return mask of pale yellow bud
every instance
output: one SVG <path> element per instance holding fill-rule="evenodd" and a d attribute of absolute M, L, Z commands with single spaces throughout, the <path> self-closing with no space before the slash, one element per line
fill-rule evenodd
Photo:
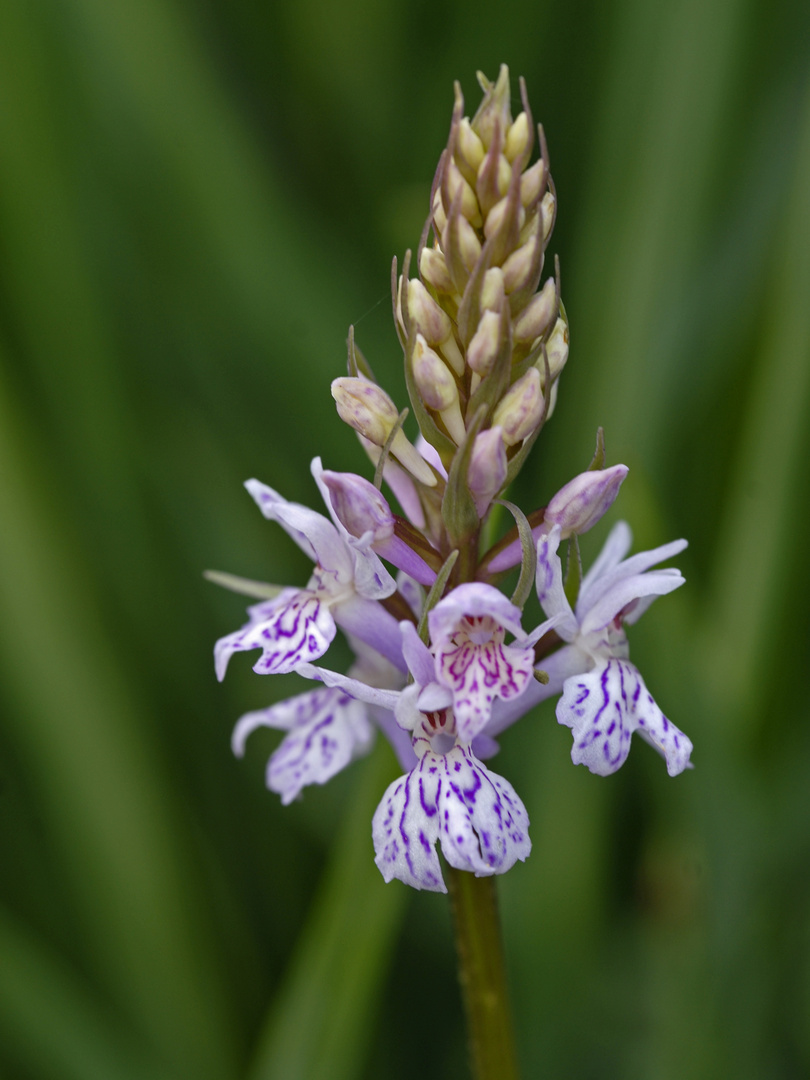
<path fill-rule="evenodd" d="M 469 119 L 465 117 L 460 122 L 458 133 L 457 152 L 461 154 L 465 161 L 473 170 L 477 171 L 486 154 L 483 144 L 472 128 Z"/>
<path fill-rule="evenodd" d="M 455 201 L 460 189 L 461 192 L 461 213 L 473 226 L 480 226 L 482 221 L 481 215 L 476 194 L 461 174 L 455 162 L 451 158 L 447 165 L 447 188 L 451 203 Z"/>
<path fill-rule="evenodd" d="M 504 196 L 508 191 L 510 184 L 512 172 L 510 164 L 505 157 L 501 154 L 498 159 L 497 167 L 496 182 L 497 189 L 500 196 Z M 481 182 L 488 167 L 488 159 L 485 159 L 482 163 L 478 170 L 478 174 L 479 182 Z"/>
<path fill-rule="evenodd" d="M 480 306 L 482 310 L 499 311 L 504 298 L 505 292 L 503 273 L 500 267 L 494 267 L 486 271 L 481 291 Z"/>
<path fill-rule="evenodd" d="M 433 346 L 438 345 L 452 334 L 450 319 L 429 293 L 421 281 L 415 278 L 409 280 L 407 286 L 408 311 L 410 319 L 417 332 L 422 334 L 426 341 Z"/>
<path fill-rule="evenodd" d="M 536 163 L 524 172 L 521 177 L 521 202 L 524 207 L 530 206 L 540 197 L 545 175 L 545 162 L 540 158 Z"/>
<path fill-rule="evenodd" d="M 434 197 L 433 206 L 433 214 L 435 227 L 439 234 L 443 233 L 447 223 L 447 216 L 444 210 L 440 190 L 437 190 Z"/>
<path fill-rule="evenodd" d="M 504 152 L 507 159 L 510 163 L 526 150 L 529 143 L 529 125 L 526 111 L 520 113 L 511 126 L 506 137 Z"/>
<path fill-rule="evenodd" d="M 529 280 L 534 272 L 538 275 L 542 271 L 537 269 L 537 255 L 542 261 L 542 254 L 537 250 L 540 245 L 540 240 L 537 230 L 523 244 L 506 259 L 502 267 L 506 292 L 511 293 L 517 289 L 523 288 L 529 285 Z"/>
<path fill-rule="evenodd" d="M 550 325 L 557 312 L 557 304 L 556 285 L 553 278 L 549 278 L 540 292 L 536 294 L 514 322 L 513 333 L 515 343 L 526 343 L 531 342 L 543 335 Z"/>
<path fill-rule="evenodd" d="M 500 315 L 494 311 L 485 311 L 467 349 L 467 362 L 470 368 L 481 376 L 485 376 L 493 367 L 500 345 Z"/>
<path fill-rule="evenodd" d="M 481 254 L 481 243 L 475 230 L 465 216 L 461 215 L 458 219 L 458 234 L 462 260 L 467 270 L 471 273 Z"/>
<path fill-rule="evenodd" d="M 452 293 L 456 290 L 450 277 L 444 257 L 439 249 L 425 247 L 422 251 L 420 259 L 420 270 L 423 278 L 439 292 Z"/>
<path fill-rule="evenodd" d="M 389 395 L 374 383 L 366 379 L 354 377 L 344 377 L 333 380 L 331 390 L 340 417 L 362 435 L 378 446 L 384 445 L 399 415 L 395 405 Z"/>
<path fill-rule="evenodd" d="M 458 390 L 455 380 L 440 356 L 430 348 L 422 335 L 417 334 L 412 361 L 414 377 L 421 397 L 427 406 L 433 410 L 440 411 L 446 408 L 454 401 L 458 401 Z"/>
<path fill-rule="evenodd" d="M 536 368 L 532 367 L 512 385 L 494 411 L 491 426 L 501 426 L 504 441 L 508 447 L 521 442 L 538 427 L 542 419 L 544 403 L 540 375 Z"/>
<path fill-rule="evenodd" d="M 495 235 L 496 235 L 503 225 L 503 221 L 507 214 L 512 212 L 509 197 L 505 196 L 490 211 L 484 224 L 484 232 L 487 239 L 491 239 Z M 518 228 L 521 229 L 525 221 L 525 211 L 522 206 L 518 208 Z"/>
<path fill-rule="evenodd" d="M 551 377 L 554 381 L 562 370 L 567 360 L 569 351 L 569 332 L 568 325 L 562 318 L 558 318 L 553 330 L 545 347 Z"/>
<path fill-rule="evenodd" d="M 555 203 L 554 195 L 549 190 L 544 196 L 541 203 L 541 208 L 543 224 L 543 238 L 544 242 L 548 240 L 554 223 Z"/>

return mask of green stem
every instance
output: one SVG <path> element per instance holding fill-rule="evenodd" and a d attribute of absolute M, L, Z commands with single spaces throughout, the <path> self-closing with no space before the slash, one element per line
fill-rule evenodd
<path fill-rule="evenodd" d="M 497 897 L 494 877 L 476 877 L 471 873 L 446 867 L 455 927 L 460 980 L 468 1028 L 471 1063 L 475 1080 L 519 1080 L 497 904 Z"/>

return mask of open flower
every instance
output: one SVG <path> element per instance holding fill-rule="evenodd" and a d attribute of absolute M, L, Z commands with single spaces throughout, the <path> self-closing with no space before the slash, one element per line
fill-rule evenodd
<path fill-rule="evenodd" d="M 377 601 L 391 595 L 396 589 L 395 582 L 373 551 L 351 546 L 337 526 L 322 515 L 304 506 L 289 502 L 272 489 L 256 480 L 249 480 L 245 485 L 266 518 L 278 522 L 316 565 L 312 577 L 304 589 L 286 588 L 275 597 L 248 608 L 249 621 L 239 630 L 220 639 L 214 648 L 217 678 L 224 678 L 229 659 L 235 652 L 262 648 L 262 655 L 253 667 L 260 675 L 286 673 L 323 655 L 336 635 L 336 624 L 372 646 L 403 670 L 397 622 Z"/>
<path fill-rule="evenodd" d="M 520 623 L 521 611 L 493 586 L 481 583 L 459 585 L 435 605 L 427 617 L 435 659 L 436 681 L 451 691 L 459 741 L 468 743 L 485 728 L 490 718 L 493 701 L 498 698 L 504 701 L 520 697 L 533 679 L 534 657 L 533 645 L 550 627 L 551 623 L 545 623 L 530 637 L 525 634 Z M 515 636 L 515 644 L 505 645 L 506 632 Z"/>
<path fill-rule="evenodd" d="M 557 706 L 557 720 L 573 730 L 572 760 L 603 776 L 619 769 L 628 755 L 632 733 L 636 731 L 665 758 L 669 774 L 675 776 L 690 766 L 691 741 L 664 716 L 634 665 L 629 662 L 625 624 L 634 623 L 656 598 L 682 585 L 685 580 L 675 568 L 650 569 L 686 548 L 685 539 L 624 559 L 631 545 L 630 528 L 622 521 L 614 527 L 600 555 L 583 580 L 575 611 L 571 607 L 564 593 L 561 562 L 557 553 L 561 528 L 557 525 L 538 544 L 537 583 L 539 601 L 547 615 L 559 617 L 554 630 L 568 644 L 553 657 L 557 669 L 570 671 Z"/>
<path fill-rule="evenodd" d="M 284 806 L 294 800 L 308 784 L 324 784 L 353 760 L 366 754 L 373 744 L 377 726 L 381 728 L 392 742 L 404 767 L 411 768 L 415 761 L 408 736 L 395 723 L 392 714 L 381 707 L 359 701 L 338 687 L 321 686 L 278 703 L 268 708 L 247 713 L 237 722 L 232 738 L 232 748 L 237 757 L 243 756 L 247 737 L 260 726 L 278 729 L 288 733 L 268 761 L 266 776 L 267 788 L 280 794 Z M 377 687 L 402 685 L 402 675 L 381 656 L 358 641 L 351 641 L 358 659 L 350 670 L 350 675 Z"/>

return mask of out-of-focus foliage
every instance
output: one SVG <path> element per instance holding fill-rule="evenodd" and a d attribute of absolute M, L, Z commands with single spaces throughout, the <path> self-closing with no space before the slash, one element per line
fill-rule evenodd
<path fill-rule="evenodd" d="M 389 259 L 417 241 L 458 77 L 474 109 L 476 67 L 494 75 L 501 60 L 526 77 L 534 110 L 547 131 L 560 208 L 555 238 L 573 341 L 558 408 L 521 479 L 521 503 L 540 504 L 590 458 L 596 425 L 605 425 L 610 459 L 632 467 L 617 507 L 646 547 L 685 534 L 687 586 L 649 613 L 630 646 L 656 698 L 695 741 L 695 771 L 674 781 L 642 745 L 618 776 L 603 781 L 569 764 L 570 737 L 546 705 L 507 735 L 497 769 L 515 784 L 532 816 L 533 857 L 502 880 L 501 896 L 521 1051 L 527 1076 L 792 1078 L 810 1073 L 810 719 L 803 677 L 808 655 L 808 400 L 810 376 L 810 103 L 808 6 L 788 0 L 623 0 L 496 4 L 214 0 L 5 0 L 0 12 L 0 1072 L 24 1080 L 198 1080 L 465 1076 L 463 1043 L 446 900 L 383 884 L 371 862 L 369 817 L 396 765 L 386 748 L 286 810 L 263 787 L 263 764 L 278 737 L 255 735 L 244 763 L 230 757 L 229 727 L 242 712 L 294 691 L 295 679 L 260 680 L 238 659 L 222 688 L 213 681 L 211 643 L 241 622 L 243 603 L 201 580 L 207 565 L 277 582 L 301 582 L 308 566 L 279 531 L 261 519 L 240 483 L 253 474 L 299 501 L 317 501 L 307 463 L 318 452 L 332 468 L 363 468 L 359 447 L 334 415 L 327 382 L 343 370 L 348 323 L 387 386 L 403 385 L 388 296 Z"/>

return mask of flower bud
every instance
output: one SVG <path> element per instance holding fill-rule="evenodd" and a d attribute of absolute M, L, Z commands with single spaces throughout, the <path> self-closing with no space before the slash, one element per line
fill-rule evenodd
<path fill-rule="evenodd" d="M 366 379 L 354 377 L 341 377 L 332 381 L 331 391 L 341 419 L 375 445 L 383 447 L 387 441 L 399 416 L 392 400 L 380 387 Z M 391 445 L 391 452 L 410 473 L 427 486 L 436 486 L 436 477 L 425 461 L 408 441 L 401 429 L 396 434 Z"/>
<path fill-rule="evenodd" d="M 439 234 L 443 234 L 445 228 L 447 223 L 447 216 L 443 204 L 441 196 L 441 191 L 437 190 L 434 197 L 433 204 L 433 217 L 436 229 Z"/>
<path fill-rule="evenodd" d="M 325 470 L 320 474 L 323 482 L 328 489 L 330 502 L 336 516 L 350 534 L 359 539 L 371 532 L 373 542 L 384 541 L 392 535 L 394 530 L 394 516 L 387 501 L 378 489 L 366 479 L 355 474 Z"/>
<path fill-rule="evenodd" d="M 533 289 L 537 279 L 542 271 L 542 263 L 543 255 L 539 235 L 539 231 L 535 229 L 528 237 L 504 262 L 502 267 L 506 292 L 510 293 L 526 288 Z"/>
<path fill-rule="evenodd" d="M 458 234 L 460 250 L 462 261 L 467 271 L 472 272 L 481 254 L 481 243 L 475 230 L 465 216 L 461 214 L 458 219 Z"/>
<path fill-rule="evenodd" d="M 556 322 L 548 341 L 545 346 L 551 379 L 555 380 L 562 370 L 568 358 L 569 346 L 569 332 L 567 323 L 560 317 Z"/>
<path fill-rule="evenodd" d="M 539 198 L 545 178 L 545 164 L 542 158 L 522 174 L 520 188 L 521 202 L 524 207 L 532 206 Z"/>
<path fill-rule="evenodd" d="M 500 199 L 490 211 L 484 224 L 484 232 L 487 239 L 491 239 L 503 226 L 504 218 L 512 212 L 508 195 Z M 522 206 L 519 208 L 518 221 L 519 221 L 518 228 L 522 228 L 525 221 L 525 211 Z"/>
<path fill-rule="evenodd" d="M 408 312 L 411 323 L 432 347 L 438 345 L 452 334 L 450 319 L 429 293 L 421 281 L 415 278 L 409 280 L 407 284 L 407 294 Z"/>
<path fill-rule="evenodd" d="M 431 248 L 425 247 L 422 251 L 420 259 L 420 271 L 424 279 L 439 292 L 452 293 L 456 290 L 449 274 L 444 256 L 438 248 Z"/>
<path fill-rule="evenodd" d="M 508 447 L 521 442 L 538 427 L 542 419 L 544 403 L 540 375 L 534 366 L 512 385 L 495 409 L 492 420 L 492 426 L 501 426 L 503 430 L 503 439 Z"/>
<path fill-rule="evenodd" d="M 502 268 L 494 267 L 485 272 L 479 303 L 481 310 L 499 311 L 501 307 L 505 294 Z"/>
<path fill-rule="evenodd" d="M 479 517 L 483 518 L 489 505 L 505 483 L 507 472 L 507 459 L 501 428 L 496 426 L 480 433 L 476 438 L 472 450 L 467 478 L 468 486 L 473 497 Z"/>
<path fill-rule="evenodd" d="M 544 243 L 548 240 L 554 224 L 555 206 L 556 201 L 552 192 L 548 191 L 543 197 L 541 204 L 541 208 L 543 224 L 543 237 Z"/>
<path fill-rule="evenodd" d="M 580 534 L 594 526 L 613 504 L 628 470 L 625 465 L 620 464 L 606 469 L 583 472 L 568 483 L 553 496 L 545 511 L 544 523 L 548 532 L 556 524 L 561 527 L 563 538 L 574 532 Z"/>
<path fill-rule="evenodd" d="M 477 171 L 485 155 L 485 150 L 482 142 L 473 130 L 468 118 L 464 117 L 460 122 L 456 152 L 461 155 L 466 163 L 472 170 Z"/>
<path fill-rule="evenodd" d="M 494 311 L 485 311 L 471 340 L 467 349 L 467 363 L 471 369 L 483 377 L 491 371 L 498 353 L 500 345 L 500 314 Z"/>
<path fill-rule="evenodd" d="M 455 162 L 450 158 L 447 166 L 446 181 L 449 204 L 452 204 L 461 189 L 461 213 L 473 226 L 480 226 L 482 222 L 481 215 L 476 194 L 464 178 Z"/>
<path fill-rule="evenodd" d="M 504 154 L 511 164 L 517 157 L 525 152 L 529 144 L 530 131 L 527 114 L 523 110 L 518 116 L 509 129 L 505 139 Z"/>
<path fill-rule="evenodd" d="M 493 84 L 482 72 L 477 72 L 478 82 L 486 94 L 472 122 L 472 128 L 479 136 L 485 148 L 490 147 L 496 127 L 500 129 L 501 137 L 505 136 L 511 125 L 512 121 L 510 108 L 511 94 L 508 66 L 501 65 L 497 81 Z"/>
<path fill-rule="evenodd" d="M 454 401 L 458 401 L 458 390 L 454 379 L 441 358 L 430 348 L 422 335 L 417 334 L 412 361 L 414 377 L 421 397 L 429 408 L 438 411 L 445 409 Z"/>
<path fill-rule="evenodd" d="M 550 325 L 557 312 L 557 303 L 556 284 L 554 278 L 548 278 L 541 291 L 534 296 L 515 321 L 513 329 L 514 340 L 518 343 L 529 343 L 542 336 Z"/>
<path fill-rule="evenodd" d="M 501 154 L 498 158 L 495 175 L 495 184 L 499 196 L 504 197 L 508 191 L 511 179 L 512 171 L 510 164 L 505 157 Z M 487 174 L 491 167 L 488 158 L 485 158 L 478 170 L 478 181 L 477 188 L 480 200 L 483 186 L 486 184 Z"/>

